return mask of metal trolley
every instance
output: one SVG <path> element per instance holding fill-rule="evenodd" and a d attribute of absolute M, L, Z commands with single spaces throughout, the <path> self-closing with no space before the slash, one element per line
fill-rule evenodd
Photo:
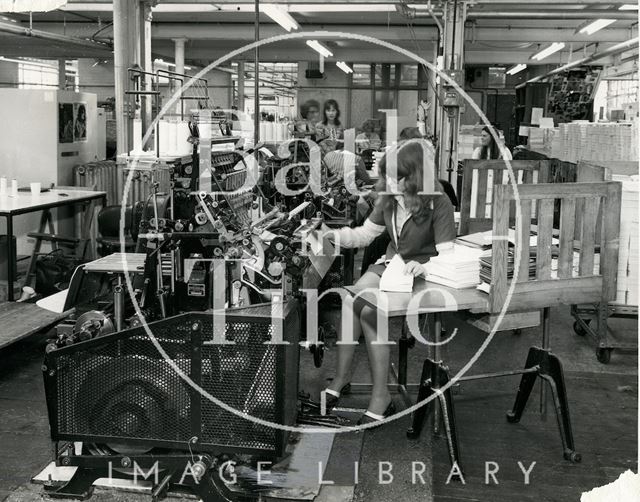
<path fill-rule="evenodd" d="M 576 334 L 580 336 L 590 335 L 597 342 L 596 355 L 598 361 L 604 364 L 610 363 L 611 354 L 614 349 L 627 350 L 637 350 L 638 346 L 637 342 L 620 342 L 612 339 L 609 335 L 608 318 L 625 318 L 638 319 L 638 306 L 629 305 L 614 303 L 610 303 L 605 305 L 601 304 L 589 305 L 571 305 L 571 313 L 575 320 L 573 327 Z"/>

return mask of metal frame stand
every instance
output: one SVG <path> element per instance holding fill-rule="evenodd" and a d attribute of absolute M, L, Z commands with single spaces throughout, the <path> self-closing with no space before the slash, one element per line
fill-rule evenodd
<path fill-rule="evenodd" d="M 534 385 L 538 377 L 542 378 L 548 385 L 551 391 L 563 448 L 563 455 L 566 460 L 577 463 L 581 461 L 581 455 L 575 451 L 575 447 L 572 430 L 566 389 L 561 361 L 548 348 L 530 347 L 524 369 L 460 377 L 457 381 L 468 381 L 516 375 L 523 375 L 512 410 L 507 413 L 507 422 L 516 424 L 521 418 Z M 438 410 L 442 417 L 451 465 L 457 464 L 461 469 L 461 458 L 456 426 L 454 405 L 451 386 L 444 391 L 439 390 L 450 382 L 449 370 L 438 357 L 437 352 L 435 359 L 428 358 L 424 361 L 417 403 L 423 402 L 435 394 L 438 401 L 421 407 L 412 414 L 412 425 L 407 431 L 407 437 L 413 439 L 418 438 L 429 413 L 434 412 L 434 429 L 438 424 Z M 550 308 L 544 308 L 543 313 L 543 345 L 548 341 L 550 328 L 549 317 Z M 438 337 L 442 324 L 442 313 L 434 313 L 435 335 Z"/>

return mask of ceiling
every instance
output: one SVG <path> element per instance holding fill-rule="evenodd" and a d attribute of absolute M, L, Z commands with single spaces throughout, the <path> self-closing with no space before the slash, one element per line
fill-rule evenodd
<path fill-rule="evenodd" d="M 621 1 L 585 0 L 581 1 L 539 0 L 533 5 L 500 0 L 477 0 L 469 4 L 465 38 L 465 63 L 470 64 L 532 64 L 531 54 L 553 42 L 565 42 L 565 49 L 543 60 L 540 64 L 559 64 L 601 51 L 637 36 L 638 11 L 620 11 Z M 44 13 L 10 14 L 0 24 L 0 56 L 58 57 L 72 58 L 105 56 L 110 58 L 111 50 L 107 45 L 100 46 L 90 40 L 112 43 L 112 3 L 101 0 L 72 0 L 60 10 Z M 254 0 L 219 1 L 175 0 L 158 2 L 152 13 L 152 48 L 154 53 L 170 61 L 174 52 L 174 38 L 187 37 L 186 60 L 205 64 L 254 41 Z M 322 30 L 377 38 L 397 45 L 432 61 L 438 35 L 436 23 L 427 10 L 426 2 L 409 3 L 410 19 L 397 11 L 398 2 L 377 0 L 366 2 L 349 2 L 333 0 L 305 0 L 301 2 L 284 2 L 276 0 L 298 23 L 303 32 Z M 332 50 L 336 59 L 352 62 L 397 62 L 408 59 L 394 52 L 366 42 L 330 35 L 321 41 Z M 316 54 L 306 46 L 304 37 L 265 45 L 261 49 L 261 61 L 299 61 L 316 59 Z M 2 26 L 9 25 L 83 39 L 85 43 L 80 45 L 61 38 L 55 42 L 3 32 Z M 617 19 L 614 23 L 590 36 L 576 33 L 578 26 L 601 17 Z M 285 30 L 265 15 L 260 14 L 260 39 L 287 34 Z M 252 59 L 254 53 L 250 50 L 235 59 Z M 435 12 L 442 12 L 442 2 L 432 1 Z M 634 54 L 637 50 L 626 53 L 624 57 Z M 604 63 L 615 61 L 610 57 Z"/>

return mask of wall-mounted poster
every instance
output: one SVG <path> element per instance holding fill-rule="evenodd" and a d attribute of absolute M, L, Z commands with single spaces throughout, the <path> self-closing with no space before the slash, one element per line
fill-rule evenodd
<path fill-rule="evenodd" d="M 87 141 L 87 129 L 86 131 L 87 123 L 86 108 L 86 104 L 82 103 L 75 103 L 74 106 L 74 117 L 75 117 L 73 130 L 73 134 L 74 142 L 82 142 Z"/>
<path fill-rule="evenodd" d="M 73 143 L 74 139 L 74 106 L 70 103 L 59 103 L 59 112 L 58 116 L 59 122 L 59 143 Z"/>

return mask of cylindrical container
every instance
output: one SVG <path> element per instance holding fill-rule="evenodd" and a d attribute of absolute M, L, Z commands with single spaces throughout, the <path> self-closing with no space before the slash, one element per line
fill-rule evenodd
<path fill-rule="evenodd" d="M 143 151 L 142 146 L 142 119 L 133 119 L 133 153 L 140 153 Z"/>
<path fill-rule="evenodd" d="M 169 121 L 168 130 L 169 139 L 168 148 L 168 154 L 175 154 L 177 149 L 177 123 L 173 121 Z"/>
<path fill-rule="evenodd" d="M 6 177 L 1 177 L 0 180 L 0 195 L 6 195 L 7 189 L 7 181 Z"/>
<path fill-rule="evenodd" d="M 159 146 L 159 156 L 166 156 L 169 150 L 169 125 L 168 121 L 164 120 L 160 120 L 158 124 Z"/>
<path fill-rule="evenodd" d="M 17 197 L 18 195 L 18 183 L 16 179 L 12 179 L 11 187 L 11 191 L 10 195 L 13 197 Z"/>
<path fill-rule="evenodd" d="M 35 196 L 40 194 L 41 190 L 41 183 L 39 182 L 34 182 L 30 183 L 31 194 Z"/>
<path fill-rule="evenodd" d="M 178 155 L 187 155 L 190 153 L 191 145 L 189 142 L 190 134 L 189 126 L 187 121 L 179 121 L 178 146 Z"/>

